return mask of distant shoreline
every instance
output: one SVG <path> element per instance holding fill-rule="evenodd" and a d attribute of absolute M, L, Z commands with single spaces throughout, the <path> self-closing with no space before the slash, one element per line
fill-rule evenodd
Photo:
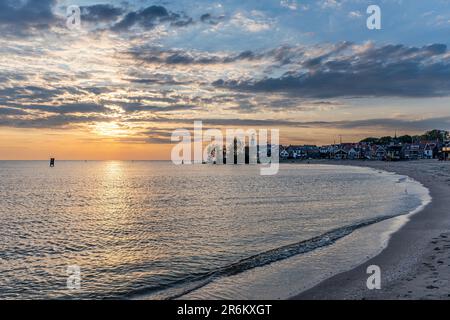
<path fill-rule="evenodd" d="M 450 163 L 433 160 L 425 160 L 398 162 L 344 160 L 340 161 L 312 160 L 299 162 L 305 164 L 330 164 L 369 167 L 408 176 L 416 180 L 429 189 L 433 200 L 425 209 L 415 215 L 397 232 L 393 234 L 387 247 L 380 254 L 361 265 L 351 270 L 332 277 L 292 298 L 296 300 L 308 300 L 317 299 L 321 300 L 372 299 L 450 299 L 448 288 L 448 282 L 450 278 L 450 213 L 448 209 L 450 205 Z M 382 272 L 382 290 L 368 290 L 366 286 L 368 275 L 365 270 L 371 265 L 379 265 Z"/>

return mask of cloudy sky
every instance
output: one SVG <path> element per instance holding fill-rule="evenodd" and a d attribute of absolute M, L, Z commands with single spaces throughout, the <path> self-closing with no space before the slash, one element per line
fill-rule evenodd
<path fill-rule="evenodd" d="M 178 0 L 174 1 L 0 0 L 0 159 L 47 159 L 50 155 L 62 159 L 168 159 L 170 155 L 170 136 L 174 129 L 193 127 L 193 120 L 202 120 L 206 128 L 280 128 L 282 143 L 327 144 L 339 139 L 354 141 L 365 137 L 399 133 L 419 133 L 432 128 L 450 129 L 450 0 L 409 1 L 395 0 L 324 0 L 320 1 L 268 0 Z M 370 30 L 366 27 L 367 7 L 371 4 L 380 5 L 382 16 L 382 30 Z M 67 28 L 66 9 L 71 5 L 80 6 L 81 29 Z"/>

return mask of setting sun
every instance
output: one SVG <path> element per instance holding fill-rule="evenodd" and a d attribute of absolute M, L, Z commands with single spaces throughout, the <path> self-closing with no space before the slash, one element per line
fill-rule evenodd
<path fill-rule="evenodd" d="M 95 133 L 101 136 L 112 137 L 125 137 L 129 135 L 130 135 L 130 131 L 119 124 L 115 122 L 102 122 L 94 125 L 94 133 Z"/>

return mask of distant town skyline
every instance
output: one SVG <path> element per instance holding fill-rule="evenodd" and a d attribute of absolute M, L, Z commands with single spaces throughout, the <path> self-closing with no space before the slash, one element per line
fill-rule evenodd
<path fill-rule="evenodd" d="M 90 159 L 107 160 L 170 159 L 170 136 L 175 129 L 191 129 L 194 120 L 201 120 L 209 128 L 279 128 L 281 144 L 305 144 L 326 145 L 335 142 L 356 142 L 368 137 L 421 134 L 430 129 L 450 130 L 450 54 L 449 50 L 450 8 L 448 0 L 434 0 L 423 2 L 346 0 L 300 1 L 289 0 L 257 1 L 209 1 L 205 0 L 151 1 L 26 0 L 19 3 L 0 1 L 0 159 Z M 367 6 L 377 4 L 382 12 L 382 30 L 369 30 L 366 25 Z M 66 8 L 72 5 L 80 7 L 81 28 L 73 31 L 67 27 Z"/>

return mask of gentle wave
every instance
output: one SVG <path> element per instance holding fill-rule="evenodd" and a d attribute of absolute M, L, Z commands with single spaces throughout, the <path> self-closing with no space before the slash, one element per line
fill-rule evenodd
<path fill-rule="evenodd" d="M 422 189 L 410 184 L 400 176 L 363 168 L 328 166 L 312 166 L 282 165 L 279 175 L 269 178 L 258 176 L 248 167 L 237 167 L 232 170 L 201 166 L 175 168 L 168 163 L 82 162 L 62 163 L 53 170 L 42 168 L 42 164 L 9 162 L 0 167 L 2 197 L 0 199 L 0 236 L 4 245 L 0 284 L 2 297 L 85 299 L 133 298 L 137 297 L 164 299 L 183 297 L 189 292 L 194 295 L 237 274 L 232 279 L 268 268 L 306 256 L 309 251 L 325 246 L 331 250 L 341 244 L 334 242 L 355 230 L 400 214 L 410 212 L 420 205 Z M 83 285 L 79 291 L 67 291 L 66 286 L 67 275 L 64 267 L 74 263 L 82 267 Z M 380 246 L 377 238 L 367 249 L 368 254 Z M 355 248 L 348 248 L 348 261 L 354 261 Z M 248 297 L 258 297 L 260 292 L 249 292 Z M 323 258 L 321 265 L 328 263 L 328 258 Z"/>
<path fill-rule="evenodd" d="M 254 268 L 266 266 L 266 265 L 292 257 L 296 255 L 303 254 L 319 248 L 331 245 L 340 239 L 350 234 L 356 230 L 377 223 L 400 216 L 411 214 L 420 211 L 427 203 L 423 203 L 422 205 L 411 213 L 376 217 L 377 218 L 368 219 L 355 224 L 338 228 L 313 238 L 295 243 L 270 250 L 252 256 L 216 270 L 179 281 L 173 284 L 175 287 L 164 293 L 151 288 L 140 290 L 129 295 L 132 298 L 138 298 L 146 295 L 150 295 L 154 298 L 165 299 L 177 299 L 187 294 L 204 286 L 218 278 L 232 276 Z"/>

